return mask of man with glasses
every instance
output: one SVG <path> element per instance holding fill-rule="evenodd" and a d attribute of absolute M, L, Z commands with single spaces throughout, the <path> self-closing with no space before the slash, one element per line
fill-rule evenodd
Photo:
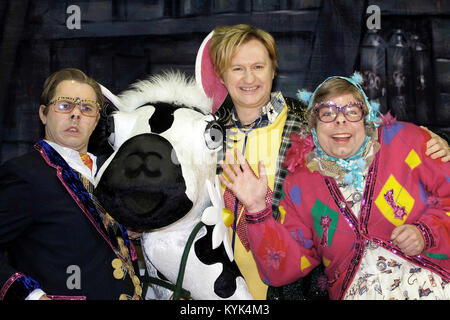
<path fill-rule="evenodd" d="M 0 300 L 35 299 L 90 299 L 103 300 L 126 299 L 141 299 L 142 290 L 137 271 L 137 257 L 125 228 L 112 219 L 92 195 L 96 165 L 96 157 L 87 151 L 89 139 L 99 120 L 103 97 L 99 84 L 78 69 L 64 69 L 53 74 L 46 80 L 40 99 L 39 116 L 45 128 L 45 138 L 36 143 L 33 151 L 23 156 L 7 161 L 0 169 Z"/>

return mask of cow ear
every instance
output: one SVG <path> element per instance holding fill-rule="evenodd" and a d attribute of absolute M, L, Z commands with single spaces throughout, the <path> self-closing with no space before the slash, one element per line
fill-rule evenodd
<path fill-rule="evenodd" d="M 223 84 L 220 79 L 217 75 L 209 53 L 209 47 L 211 38 L 214 32 L 212 30 L 203 41 L 201 45 L 197 54 L 195 68 L 195 77 L 197 84 L 203 91 L 208 97 L 213 99 L 213 104 L 211 112 L 214 114 L 221 105 L 225 99 L 228 93 L 227 89 Z"/>
<path fill-rule="evenodd" d="M 102 85 L 100 84 L 101 89 L 104 99 L 104 104 L 102 108 L 102 115 L 107 116 L 111 115 L 114 111 L 118 111 L 121 110 L 121 102 L 119 98 L 115 95 L 108 89 Z"/>
<path fill-rule="evenodd" d="M 104 103 L 101 110 L 100 115 L 99 121 L 89 140 L 89 151 L 97 156 L 97 165 L 98 167 L 114 152 L 108 141 L 109 138 L 114 131 L 114 120 L 112 116 L 113 112 L 120 110 L 121 107 L 119 99 L 106 88 L 100 84 L 101 89 L 104 97 Z"/>

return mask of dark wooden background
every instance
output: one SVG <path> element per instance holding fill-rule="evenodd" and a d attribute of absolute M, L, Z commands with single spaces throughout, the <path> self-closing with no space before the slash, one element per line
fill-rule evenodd
<path fill-rule="evenodd" d="M 117 94 L 134 81 L 167 69 L 177 69 L 193 76 L 196 53 L 203 39 L 215 26 L 242 23 L 251 24 L 271 32 L 277 41 L 280 54 L 279 68 L 274 86 L 293 98 L 298 89 L 305 88 L 311 90 L 329 75 L 349 75 L 360 68 L 361 44 L 366 33 L 367 6 L 374 4 L 381 8 L 381 34 L 387 40 L 395 28 L 401 28 L 408 35 L 417 32 L 427 47 L 433 84 L 430 93 L 431 99 L 428 105 L 431 117 L 427 122 L 419 116 L 411 120 L 418 124 L 425 124 L 448 139 L 450 132 L 450 0 L 281 0 L 254 0 L 250 1 L 226 0 L 109 0 L 67 0 L 0 0 L 0 163 L 12 157 L 25 153 L 43 133 L 38 117 L 39 97 L 45 78 L 53 72 L 64 67 L 78 67 Z M 70 30 L 66 24 L 69 15 L 66 11 L 69 5 L 78 5 L 81 11 L 81 29 Z"/>

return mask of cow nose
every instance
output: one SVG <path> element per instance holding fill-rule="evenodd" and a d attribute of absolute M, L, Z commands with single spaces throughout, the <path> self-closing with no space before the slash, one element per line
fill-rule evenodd
<path fill-rule="evenodd" d="M 176 153 L 171 143 L 161 136 L 149 133 L 135 136 L 124 143 L 119 150 L 116 156 L 116 162 L 121 169 L 117 172 L 123 176 L 124 179 L 133 180 L 140 184 L 152 184 L 171 183 L 177 183 L 182 176 L 181 167 L 178 161 L 173 160 L 177 158 Z"/>
<path fill-rule="evenodd" d="M 160 177 L 162 173 L 160 164 L 162 158 L 161 155 L 155 152 L 144 153 L 142 152 L 131 153 L 126 159 L 125 164 L 125 174 L 127 178 L 132 179 L 136 178 L 141 173 L 145 174 L 147 177 L 152 178 Z"/>

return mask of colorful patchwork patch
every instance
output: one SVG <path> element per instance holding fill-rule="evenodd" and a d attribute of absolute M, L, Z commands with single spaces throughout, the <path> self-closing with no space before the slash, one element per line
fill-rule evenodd
<path fill-rule="evenodd" d="M 432 258 L 437 259 L 448 259 L 449 257 L 445 254 L 436 254 L 428 253 L 424 253 L 424 255 L 425 255 Z"/>
<path fill-rule="evenodd" d="M 422 162 L 418 154 L 412 149 L 409 153 L 405 160 L 405 161 L 409 166 L 412 169 L 410 170 L 415 170 L 413 169 L 422 163 Z"/>
<path fill-rule="evenodd" d="M 285 267 L 286 249 L 286 245 L 284 240 L 280 238 L 275 230 L 267 226 L 264 230 L 264 234 L 262 238 L 270 238 L 274 239 L 272 247 L 263 242 L 259 246 L 257 250 L 257 254 L 264 259 L 265 263 L 270 269 L 274 269 L 280 271 L 284 271 Z"/>
<path fill-rule="evenodd" d="M 290 196 L 293 203 L 298 206 L 300 204 L 301 198 L 301 189 L 295 184 L 294 184 L 291 189 L 289 193 Z"/>
<path fill-rule="evenodd" d="M 399 122 L 396 122 L 391 125 L 387 126 L 386 126 L 383 132 L 383 140 L 385 144 L 389 145 L 392 140 L 398 132 L 404 128 L 405 126 Z"/>
<path fill-rule="evenodd" d="M 422 181 L 419 178 L 419 188 L 420 200 L 425 204 L 427 204 L 427 192 L 425 191 L 425 187 Z M 425 211 L 424 213 L 426 213 Z"/>
<path fill-rule="evenodd" d="M 321 244 L 331 246 L 333 237 L 337 226 L 339 217 L 339 213 L 330 208 L 319 200 L 317 198 L 311 212 L 313 218 L 314 230 L 318 237 L 322 239 Z"/>
<path fill-rule="evenodd" d="M 280 205 L 278 208 L 280 213 L 280 220 L 281 224 L 284 224 L 286 213 L 286 211 L 283 206 Z"/>
<path fill-rule="evenodd" d="M 327 267 L 331 264 L 331 260 L 324 257 L 322 257 L 322 261 L 324 266 Z"/>
<path fill-rule="evenodd" d="M 310 249 L 312 245 L 312 240 L 310 239 L 305 238 L 301 229 L 297 229 L 291 232 L 290 233 L 294 240 L 302 246 L 308 249 Z"/>
<path fill-rule="evenodd" d="M 375 199 L 375 204 L 385 217 L 386 219 L 396 226 L 399 226 L 403 224 L 407 218 L 413 207 L 415 202 L 414 198 L 410 195 L 406 189 L 397 181 L 393 175 L 390 175 L 387 181 L 381 190 L 376 200 Z"/>
<path fill-rule="evenodd" d="M 302 256 L 301 259 L 300 263 L 300 267 L 302 272 L 307 268 L 311 266 L 311 264 L 309 260 L 304 256 Z"/>

